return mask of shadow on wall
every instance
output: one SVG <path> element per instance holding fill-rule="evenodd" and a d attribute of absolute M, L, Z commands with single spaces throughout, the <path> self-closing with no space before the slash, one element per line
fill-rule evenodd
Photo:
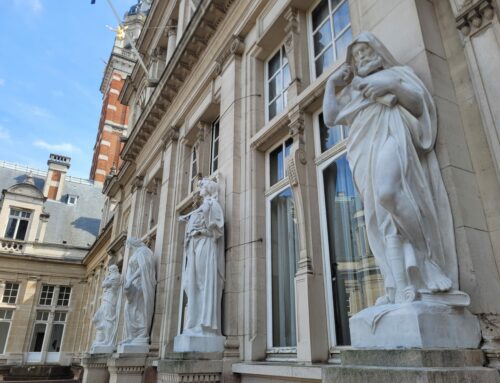
<path fill-rule="evenodd" d="M 84 217 L 80 217 L 72 222 L 71 221 L 72 226 L 78 229 L 84 230 L 93 235 L 96 236 L 98 235 L 100 224 L 100 219 L 94 218 Z"/>

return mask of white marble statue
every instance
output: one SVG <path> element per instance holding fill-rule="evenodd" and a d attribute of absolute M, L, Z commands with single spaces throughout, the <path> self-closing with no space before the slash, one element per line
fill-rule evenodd
<path fill-rule="evenodd" d="M 154 310 L 155 290 L 156 286 L 155 267 L 155 261 L 153 253 L 142 241 L 136 238 L 129 238 L 126 243 L 131 249 L 131 255 L 128 262 L 123 291 L 126 299 L 125 300 L 124 314 L 125 320 L 125 335 L 124 339 L 121 343 L 121 350 L 125 352 L 129 350 L 132 352 L 141 350 L 141 346 L 147 352 L 149 341 L 149 334 Z"/>
<path fill-rule="evenodd" d="M 330 127 L 339 124 L 348 125 L 347 155 L 356 187 L 363 201 L 368 240 L 384 279 L 385 294 L 378 299 L 375 306 L 364 309 L 349 319 L 352 345 L 356 347 L 372 347 L 395 348 L 401 347 L 474 348 L 480 343 L 479 321 L 465 308 L 470 302 L 468 295 L 458 290 L 458 270 L 451 210 L 434 149 L 437 131 L 436 109 L 431 94 L 410 67 L 399 64 L 380 41 L 371 33 L 363 32 L 347 48 L 346 63 L 327 80 L 323 105 L 325 123 Z M 337 95 L 336 87 L 344 87 Z"/>
<path fill-rule="evenodd" d="M 121 276 L 116 265 L 109 266 L 107 274 L 102 284 L 103 291 L 102 294 L 101 303 L 92 320 L 96 328 L 96 332 L 95 339 L 91 348 L 91 353 L 109 353 L 113 352 L 114 343 L 117 327 L 117 322 L 118 314 L 117 309 L 119 292 L 121 284 Z"/>
<path fill-rule="evenodd" d="M 349 136 L 347 140 L 347 155 L 356 185 L 364 204 L 369 243 L 384 278 L 386 295 L 380 298 L 376 304 L 409 302 L 417 298 L 419 290 L 440 292 L 458 288 L 458 274 L 452 218 L 449 203 L 434 150 L 437 128 L 436 110 L 431 94 L 410 67 L 399 64 L 380 41 L 373 34 L 366 32 L 359 35 L 347 49 L 347 61 L 343 68 L 332 75 L 327 82 L 324 101 L 324 116 L 326 125 L 344 124 L 349 126 Z M 339 95 L 335 95 L 335 86 L 345 86 Z"/>
<path fill-rule="evenodd" d="M 204 179 L 199 182 L 201 196 L 204 200 L 199 207 L 187 215 L 179 217 L 179 220 L 187 222 L 185 236 L 185 265 L 183 273 L 183 289 L 187 297 L 187 309 L 183 335 L 196 336 L 221 336 L 221 302 L 224 279 L 224 271 L 225 267 L 223 243 L 222 238 L 224 231 L 224 216 L 221 206 L 218 201 L 218 184 L 208 179 Z"/>

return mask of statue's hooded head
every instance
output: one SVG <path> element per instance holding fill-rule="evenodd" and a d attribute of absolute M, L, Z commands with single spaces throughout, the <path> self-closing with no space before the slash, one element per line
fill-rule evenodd
<path fill-rule="evenodd" d="M 133 237 L 131 237 L 127 239 L 126 244 L 127 247 L 136 248 L 137 248 L 143 245 L 143 243 L 139 238 Z"/>
<path fill-rule="evenodd" d="M 203 179 L 199 181 L 200 194 L 202 197 L 206 197 L 216 199 L 218 194 L 218 184 L 215 182 L 207 178 Z"/>
<path fill-rule="evenodd" d="M 352 66 L 355 75 L 362 77 L 364 77 L 378 70 L 400 65 L 394 58 L 392 55 L 373 33 L 369 32 L 362 32 L 348 46 L 346 53 L 346 62 Z"/>
<path fill-rule="evenodd" d="M 111 274 L 115 274 L 119 272 L 119 270 L 117 266 L 118 265 L 110 265 L 108 269 L 108 272 Z"/>

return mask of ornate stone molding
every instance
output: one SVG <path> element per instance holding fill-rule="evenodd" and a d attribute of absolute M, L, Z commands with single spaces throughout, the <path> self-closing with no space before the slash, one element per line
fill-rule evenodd
<path fill-rule="evenodd" d="M 136 176 L 136 177 L 133 184 L 131 192 L 134 193 L 137 189 L 141 189 L 143 187 L 144 183 L 144 176 Z"/>
<path fill-rule="evenodd" d="M 236 56 L 240 56 L 243 54 L 245 46 L 244 41 L 241 37 L 234 35 L 233 36 L 225 47 L 219 55 L 215 61 L 216 63 L 212 77 L 216 77 L 221 75 L 224 66 L 227 61 L 232 57 Z"/>
<path fill-rule="evenodd" d="M 161 374 L 159 377 L 159 382 L 164 383 L 217 383 L 221 382 L 221 375 L 216 373 L 209 373 L 207 374 Z"/>
<path fill-rule="evenodd" d="M 169 144 L 173 142 L 177 142 L 179 138 L 179 127 L 173 126 L 171 126 L 165 133 L 162 137 L 161 139 L 164 145 L 164 147 L 168 146 Z"/>
<path fill-rule="evenodd" d="M 288 34 L 284 44 L 290 67 L 291 85 L 295 87 L 295 91 L 296 93 L 300 92 L 302 65 L 302 51 L 300 44 L 300 31 L 299 10 L 290 6 L 285 12 L 284 17 L 287 21 L 287 25 L 285 27 L 285 32 Z"/>
<path fill-rule="evenodd" d="M 464 36 L 468 36 L 475 32 L 491 21 L 495 15 L 494 3 L 493 0 L 481 0 L 474 2 L 471 1 L 464 4 L 463 9 L 456 19 L 457 28 L 461 31 Z"/>

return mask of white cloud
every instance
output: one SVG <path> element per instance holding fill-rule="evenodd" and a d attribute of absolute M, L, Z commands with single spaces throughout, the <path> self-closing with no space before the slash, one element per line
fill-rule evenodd
<path fill-rule="evenodd" d="M 29 106 L 29 113 L 33 114 L 35 116 L 39 117 L 48 118 L 52 117 L 52 115 L 50 111 L 44 108 L 34 105 L 33 106 Z"/>
<path fill-rule="evenodd" d="M 5 79 L 1 78 L 0 79 L 0 86 L 4 86 L 5 84 Z"/>
<path fill-rule="evenodd" d="M 15 0 L 15 4 L 20 7 L 28 8 L 31 12 L 36 14 L 40 13 L 43 9 L 43 5 L 41 0 Z"/>
<path fill-rule="evenodd" d="M 2 126 L 0 126 L 0 141 L 10 141 L 10 134 L 9 130 L 8 130 Z"/>
<path fill-rule="evenodd" d="M 45 149 L 52 152 L 65 152 L 67 153 L 78 152 L 81 150 L 72 144 L 68 143 L 50 144 L 43 140 L 38 140 L 33 143 L 33 145 L 42 149 Z"/>

